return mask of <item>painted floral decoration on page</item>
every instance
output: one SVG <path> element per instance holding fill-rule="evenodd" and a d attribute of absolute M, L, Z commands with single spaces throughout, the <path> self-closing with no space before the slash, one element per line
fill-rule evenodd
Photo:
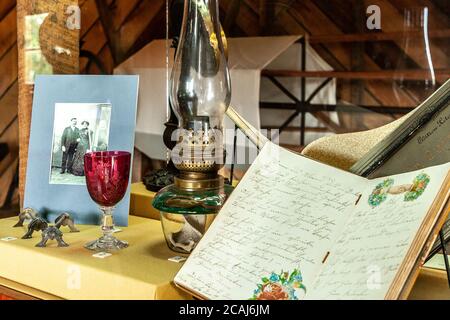
<path fill-rule="evenodd" d="M 405 195 L 404 197 L 404 201 L 413 201 L 415 200 L 422 195 L 427 186 L 430 181 L 430 177 L 429 175 L 425 173 L 420 173 L 413 181 L 413 183 L 410 189 Z"/>
<path fill-rule="evenodd" d="M 297 294 L 297 290 L 303 290 L 306 294 L 306 288 L 303 284 L 303 279 L 300 270 L 294 269 L 291 273 L 283 271 L 279 274 L 272 272 L 270 276 L 262 278 L 262 283 L 258 284 L 256 289 L 253 294 L 253 297 L 249 300 L 299 300 Z"/>
<path fill-rule="evenodd" d="M 369 204 L 373 207 L 375 207 L 379 205 L 386 200 L 388 191 L 392 187 L 394 183 L 394 179 L 385 179 L 385 180 L 377 185 L 370 195 L 368 200 Z"/>
<path fill-rule="evenodd" d="M 387 199 L 388 194 L 397 195 L 405 193 L 404 197 L 404 201 L 414 201 L 422 195 L 430 181 L 430 176 L 425 173 L 421 173 L 415 177 L 412 183 L 413 184 L 394 185 L 394 180 L 390 178 L 385 180 L 377 185 L 370 195 L 369 194 L 368 203 L 373 207 L 378 206 Z"/>

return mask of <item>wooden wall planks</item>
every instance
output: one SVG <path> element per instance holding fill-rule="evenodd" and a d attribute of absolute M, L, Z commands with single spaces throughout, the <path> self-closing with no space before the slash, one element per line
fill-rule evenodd
<path fill-rule="evenodd" d="M 17 79 L 17 50 L 16 41 L 17 35 L 16 30 L 17 18 L 15 4 L 15 0 L 2 0 L 0 4 L 0 70 L 2 70 L 0 77 L 0 143 L 7 143 L 9 150 L 9 154 L 0 163 L 0 209 L 4 204 L 5 200 L 16 171 L 17 167 L 19 143 L 18 142 L 18 130 L 17 107 L 18 94 Z"/>
<path fill-rule="evenodd" d="M 165 0 L 101 0 L 105 5 L 111 18 L 111 28 L 107 31 L 116 33 L 115 37 L 108 37 L 100 18 L 96 0 L 78 0 L 82 15 L 80 37 L 83 43 L 82 49 L 91 51 L 103 62 L 108 73 L 112 73 L 114 66 L 154 38 L 163 36 L 164 31 L 153 31 L 155 24 L 160 25 L 165 21 Z M 274 12 L 261 11 L 262 0 L 242 0 L 239 7 L 239 12 L 233 19 L 236 25 L 232 28 L 237 35 L 258 36 L 261 32 L 277 34 L 341 35 L 350 32 L 348 11 L 357 0 L 350 0 L 344 5 L 338 0 L 306 0 L 302 1 L 278 0 L 271 8 Z M 17 115 L 17 62 L 18 58 L 17 45 L 17 9 L 15 0 L 0 0 L 0 69 L 3 73 L 0 77 L 0 134 L 7 135 L 13 150 L 17 150 L 17 140 L 11 139 L 15 126 L 14 119 Z M 450 28 L 449 9 L 445 7 L 445 1 L 437 0 L 362 0 L 363 7 L 373 3 L 382 6 L 384 31 L 398 31 L 403 22 L 402 15 L 403 7 L 428 5 L 430 12 L 430 29 Z M 413 105 L 417 102 L 407 93 L 399 92 L 400 98 L 392 95 L 392 84 L 388 81 L 365 81 L 365 90 L 361 101 L 366 104 L 396 105 Z M 352 48 L 351 44 L 330 43 L 312 45 L 335 70 L 350 70 L 352 66 Z M 450 56 L 446 54 L 450 48 L 449 38 L 432 40 L 433 61 L 436 67 L 447 69 L 450 65 Z M 366 54 L 362 57 L 365 70 L 381 70 L 370 55 Z M 338 86 L 339 98 L 350 101 L 352 97 L 348 84 L 344 83 Z M 99 73 L 99 69 L 94 65 L 86 71 L 87 59 L 80 59 L 80 72 Z M 219 1 L 223 17 L 226 17 L 232 1 Z M 420 66 L 425 65 L 421 54 L 413 52 L 411 58 Z M 32 90 L 29 88 L 20 94 L 20 99 L 31 99 Z M 0 175 L 11 163 L 14 159 L 10 158 L 6 162 L 0 163 Z M 262 25 L 267 15 L 273 17 L 269 30 Z M 21 141 L 22 149 L 26 149 L 27 134 L 21 130 Z M 26 112 L 19 116 L 21 123 L 26 123 L 30 120 Z M 392 42 L 396 47 L 401 44 Z M 347 24 L 337 23 L 342 20 Z M 8 126 L 8 133 L 3 129 Z M 23 151 L 22 158 L 26 156 Z"/>

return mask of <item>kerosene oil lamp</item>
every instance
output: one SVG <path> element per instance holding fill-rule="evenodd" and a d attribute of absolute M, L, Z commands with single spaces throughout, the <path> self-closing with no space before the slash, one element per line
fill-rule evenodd
<path fill-rule="evenodd" d="M 225 150 L 223 146 L 223 120 L 230 102 L 231 94 L 230 77 L 225 54 L 225 38 L 219 20 L 218 0 L 185 0 L 184 13 L 180 41 L 171 75 L 170 92 L 170 100 L 178 120 L 178 129 L 172 137 L 178 141 L 172 152 L 172 161 L 180 172 L 174 183 L 158 192 L 153 201 L 153 206 L 160 211 L 163 229 L 168 246 L 176 252 L 190 253 L 204 234 L 229 195 L 232 189 L 218 173 L 225 163 Z"/>

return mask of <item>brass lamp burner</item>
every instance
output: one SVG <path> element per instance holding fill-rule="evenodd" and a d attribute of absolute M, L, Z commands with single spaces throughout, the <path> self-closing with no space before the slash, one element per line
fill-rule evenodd
<path fill-rule="evenodd" d="M 183 130 L 184 134 L 180 138 L 177 144 L 173 150 L 172 156 L 175 166 L 180 172 L 180 176 L 175 178 L 175 186 L 181 189 L 190 190 L 197 190 L 201 189 L 206 190 L 218 188 L 224 183 L 224 179 L 217 173 L 223 166 L 225 158 L 219 155 L 224 154 L 222 144 L 216 145 L 216 141 L 214 132 L 218 132 L 220 130 L 212 130 L 195 132 L 192 130 Z"/>

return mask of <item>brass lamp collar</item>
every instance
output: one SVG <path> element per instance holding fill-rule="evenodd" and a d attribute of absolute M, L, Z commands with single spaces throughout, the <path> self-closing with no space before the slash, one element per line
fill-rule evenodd
<path fill-rule="evenodd" d="M 179 177 L 175 177 L 174 182 L 175 186 L 181 189 L 188 190 L 186 191 L 208 190 L 220 188 L 224 183 L 224 179 L 219 175 L 215 174 L 211 175 L 203 173 L 191 172 L 183 175 L 183 171 Z"/>

